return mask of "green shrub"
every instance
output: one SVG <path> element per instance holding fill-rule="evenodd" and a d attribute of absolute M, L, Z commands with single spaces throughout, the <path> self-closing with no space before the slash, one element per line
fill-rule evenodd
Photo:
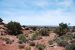
<path fill-rule="evenodd" d="M 70 35 L 65 35 L 60 37 L 61 39 L 66 41 L 71 40 L 74 38 Z"/>
<path fill-rule="evenodd" d="M 68 45 L 68 42 L 64 41 L 59 41 L 56 43 L 60 46 L 66 47 L 64 46 Z"/>
<path fill-rule="evenodd" d="M 66 46 L 67 45 L 69 40 L 71 40 L 71 38 L 67 36 L 60 36 L 62 37 L 58 37 L 55 41 L 59 46 Z"/>
<path fill-rule="evenodd" d="M 71 40 L 70 42 L 71 44 L 75 44 L 75 40 Z"/>
<path fill-rule="evenodd" d="M 32 27 L 31 29 L 34 31 L 38 30 L 37 29 L 37 27 Z"/>
<path fill-rule="evenodd" d="M 49 34 L 48 29 L 44 28 L 40 30 L 39 29 L 39 34 L 43 36 L 49 36 Z"/>
<path fill-rule="evenodd" d="M 40 35 L 38 31 L 35 31 L 31 38 L 31 40 L 37 40 Z"/>
<path fill-rule="evenodd" d="M 65 46 L 65 50 L 75 50 L 75 44 L 70 44 Z"/>
<path fill-rule="evenodd" d="M 67 34 L 62 36 L 61 36 L 56 39 L 55 40 L 56 43 L 61 46 L 65 46 L 69 44 L 70 43 L 74 43 L 75 41 L 75 40 L 72 39 L 74 39 L 72 34 Z M 69 43 L 69 41 L 70 41 L 70 42 Z"/>
<path fill-rule="evenodd" d="M 67 41 L 68 43 L 68 41 L 73 39 L 73 36 L 71 35 L 64 35 L 59 37 L 55 40 L 58 41 L 56 40 L 61 41 L 62 40 L 63 41 Z"/>
<path fill-rule="evenodd" d="M 13 41 L 8 38 L 4 38 L 4 39 L 6 42 L 6 44 L 12 44 Z"/>
<path fill-rule="evenodd" d="M 71 33 L 66 33 L 67 36 L 71 37 L 71 39 L 75 39 L 75 33 L 69 32 Z"/>
<path fill-rule="evenodd" d="M 48 43 L 50 44 L 48 45 L 52 45 L 53 43 L 54 42 L 50 40 Z"/>
<path fill-rule="evenodd" d="M 44 50 L 45 48 L 45 46 L 41 44 L 37 44 L 36 47 L 38 50 Z"/>
<path fill-rule="evenodd" d="M 27 39 L 26 38 L 23 34 L 18 35 L 18 38 L 20 41 L 25 43 Z"/>
<path fill-rule="evenodd" d="M 26 49 L 24 50 L 31 50 L 31 47 L 26 47 Z"/>
<path fill-rule="evenodd" d="M 31 40 L 35 40 L 39 37 L 38 36 L 37 34 L 33 34 Z"/>

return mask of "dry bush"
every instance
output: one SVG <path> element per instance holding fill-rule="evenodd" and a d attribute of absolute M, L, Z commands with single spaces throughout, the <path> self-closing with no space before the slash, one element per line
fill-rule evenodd
<path fill-rule="evenodd" d="M 51 40 L 47 42 L 50 44 L 48 45 L 51 45 L 55 42 Z"/>
<path fill-rule="evenodd" d="M 23 44 L 19 44 L 18 46 L 20 49 L 25 47 L 25 45 Z"/>
<path fill-rule="evenodd" d="M 11 40 L 8 38 L 4 38 L 4 41 L 6 41 L 6 44 L 12 44 L 13 40 Z"/>
<path fill-rule="evenodd" d="M 24 50 L 31 50 L 31 47 L 26 47 L 26 49 Z"/>
<path fill-rule="evenodd" d="M 30 42 L 30 46 L 35 46 L 35 42 Z"/>
<path fill-rule="evenodd" d="M 23 34 L 19 34 L 21 35 L 18 35 L 18 39 L 22 42 L 24 43 L 28 40 L 26 38 Z"/>
<path fill-rule="evenodd" d="M 45 45 L 39 44 L 37 44 L 36 47 L 38 50 L 44 50 L 45 49 Z"/>
<path fill-rule="evenodd" d="M 75 50 L 75 44 L 70 44 L 65 46 L 65 50 Z"/>

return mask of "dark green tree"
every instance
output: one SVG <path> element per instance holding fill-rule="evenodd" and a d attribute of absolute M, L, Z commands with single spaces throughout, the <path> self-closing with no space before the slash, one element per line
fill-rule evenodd
<path fill-rule="evenodd" d="M 2 22 L 3 21 L 0 17 L 0 22 Z"/>
<path fill-rule="evenodd" d="M 7 26 L 8 29 L 10 34 L 13 35 L 17 35 L 23 32 L 21 32 L 21 27 L 20 23 L 16 22 L 12 22 L 12 21 L 8 23 Z"/>
<path fill-rule="evenodd" d="M 58 29 L 57 30 L 57 34 L 58 32 L 59 36 L 61 36 L 67 33 L 69 28 L 68 29 L 68 25 L 65 23 L 60 23 Z"/>

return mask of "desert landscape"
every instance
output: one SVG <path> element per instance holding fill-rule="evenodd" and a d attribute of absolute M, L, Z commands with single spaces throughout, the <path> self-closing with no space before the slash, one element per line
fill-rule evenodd
<path fill-rule="evenodd" d="M 3 21 L 0 17 L 0 50 L 75 50 L 75 26 L 68 26 L 68 25 L 64 23 L 60 23 L 59 26 L 54 26 L 56 27 L 52 26 L 54 27 L 50 26 L 28 26 L 22 25 L 24 26 L 20 25 L 21 24 L 17 22 L 13 22 L 11 21 L 7 24 L 3 23 Z"/>
<path fill-rule="evenodd" d="M 75 0 L 0 0 L 0 50 L 75 50 Z"/>

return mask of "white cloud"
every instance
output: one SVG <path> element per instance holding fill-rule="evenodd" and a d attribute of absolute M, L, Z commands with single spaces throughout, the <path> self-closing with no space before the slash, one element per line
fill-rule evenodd
<path fill-rule="evenodd" d="M 49 4 L 50 3 L 46 0 L 38 0 L 34 2 L 35 5 L 40 7 L 44 7 L 43 8 L 48 6 Z"/>
<path fill-rule="evenodd" d="M 2 11 L 1 13 L 3 13 L 5 16 L 7 16 L 7 17 L 4 17 L 4 20 L 8 22 L 12 20 L 14 21 L 20 22 L 21 24 L 27 24 L 28 25 L 28 24 L 32 24 L 32 25 L 51 25 L 52 24 L 52 25 L 57 25 L 58 23 L 60 23 L 60 22 L 66 22 L 66 23 L 69 23 L 69 22 L 72 23 L 74 25 L 73 23 L 74 23 L 74 19 L 75 17 L 74 16 L 75 16 L 75 14 L 74 14 L 75 12 L 73 10 L 75 10 L 73 7 L 73 3 L 72 3 L 72 0 L 65 0 L 63 2 L 61 2 L 57 0 L 56 1 L 48 2 L 48 0 L 34 0 L 34 1 L 29 1 L 29 0 L 27 0 L 27 2 L 24 0 L 24 2 L 22 1 L 21 2 L 20 1 L 17 3 L 18 0 L 15 2 L 14 5 L 16 5 L 17 6 L 18 5 L 19 7 L 18 7 L 18 10 L 17 7 L 15 8 L 14 7 L 12 9 L 8 8 L 8 10 Z M 25 5 L 30 8 L 28 10 L 27 9 L 24 9 L 25 7 L 23 7 Z M 43 8 L 40 10 L 38 9 L 38 7 L 40 7 Z M 57 9 L 54 9 L 52 7 L 57 8 Z M 35 11 L 34 8 L 37 8 Z M 13 5 L 13 3 L 14 1 L 12 0 L 13 1 L 12 4 Z M 24 10 L 21 9 L 22 7 Z M 41 11 L 43 9 L 45 10 Z M 19 2 L 21 3 L 19 4 Z M 16 2 L 17 4 L 15 4 Z M 52 8 L 51 10 L 50 8 Z M 24 3 L 24 2 L 26 2 Z M 20 6 L 22 6 L 20 7 Z M 31 8 L 33 8 L 31 9 Z M 19 5 L 18 5 L 19 4 Z M 19 6 L 20 5 L 20 6 Z M 12 7 L 12 6 L 11 6 Z M 10 9 L 10 10 L 9 10 Z M 27 11 L 26 10 L 27 10 Z M 29 10 L 29 11 L 28 11 Z M 41 12 L 40 12 L 41 11 Z"/>

